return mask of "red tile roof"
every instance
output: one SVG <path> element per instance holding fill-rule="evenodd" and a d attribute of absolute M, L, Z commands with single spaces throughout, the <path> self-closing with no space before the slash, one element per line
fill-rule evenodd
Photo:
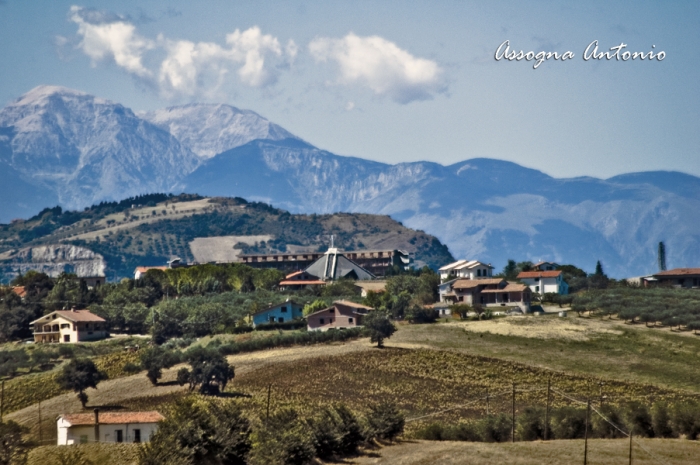
<path fill-rule="evenodd" d="M 508 283 L 508 285 L 503 288 L 499 289 L 486 289 L 481 291 L 481 293 L 491 293 L 512 292 L 522 292 L 530 288 L 527 286 L 522 284 L 514 283 Z"/>
<path fill-rule="evenodd" d="M 353 302 L 344 300 L 334 301 L 334 305 L 341 305 L 358 309 L 371 310 L 374 308 L 360 304 Z"/>
<path fill-rule="evenodd" d="M 20 297 L 25 297 L 27 291 L 26 290 L 24 286 L 15 286 L 11 288 L 13 292 Z"/>
<path fill-rule="evenodd" d="M 531 271 L 523 272 L 519 273 L 517 277 L 518 279 L 529 278 L 550 278 L 557 277 L 563 273 L 559 270 L 553 270 L 551 271 Z"/>
<path fill-rule="evenodd" d="M 303 273 L 305 272 L 303 271 L 297 271 L 290 274 L 286 275 L 285 279 L 290 279 Z"/>
<path fill-rule="evenodd" d="M 501 278 L 489 278 L 487 279 L 458 279 L 452 286 L 453 289 L 468 289 L 477 287 L 481 285 L 490 285 L 499 284 L 504 280 Z"/>
<path fill-rule="evenodd" d="M 165 419 L 158 411 L 145 411 L 143 412 L 109 412 L 99 413 L 99 424 L 123 424 L 146 423 L 155 423 Z M 62 415 L 62 418 L 73 426 L 95 425 L 95 417 L 94 413 L 79 413 L 77 414 L 68 414 Z"/>
<path fill-rule="evenodd" d="M 136 266 L 136 271 L 143 273 L 148 272 L 146 271 L 156 269 L 159 270 L 166 270 L 169 268 L 166 266 L 138 266 L 137 268 Z"/>
<path fill-rule="evenodd" d="M 675 276 L 696 275 L 700 275 L 700 268 L 677 268 L 670 270 L 662 271 L 654 274 L 653 276 L 670 277 Z"/>
<path fill-rule="evenodd" d="M 298 285 L 324 285 L 327 283 L 326 282 L 319 280 L 284 280 L 279 283 L 279 286 Z"/>

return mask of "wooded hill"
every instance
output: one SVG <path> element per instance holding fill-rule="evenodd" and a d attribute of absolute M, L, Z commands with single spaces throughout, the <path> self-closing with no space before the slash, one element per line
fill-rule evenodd
<path fill-rule="evenodd" d="M 47 208 L 31 218 L 0 225 L 0 274 L 0 280 L 8 281 L 21 263 L 37 262 L 37 247 L 52 245 L 74 246 L 69 255 L 79 255 L 75 247 L 87 249 L 104 257 L 107 279 L 116 279 L 132 275 L 135 267 L 141 265 L 164 265 L 173 255 L 188 261 L 228 261 L 239 253 L 326 251 L 332 234 L 336 246 L 346 250 L 401 249 L 415 254 L 415 267 L 437 267 L 454 260 L 447 247 L 434 236 L 405 227 L 388 216 L 352 213 L 340 213 L 320 215 L 293 214 L 259 202 L 249 202 L 240 198 L 207 198 L 196 195 L 149 194 L 114 202 L 104 202 L 81 211 L 63 211 L 61 207 Z M 197 238 L 208 238 L 198 258 L 192 246 Z M 71 256 L 64 260 L 70 265 Z"/>

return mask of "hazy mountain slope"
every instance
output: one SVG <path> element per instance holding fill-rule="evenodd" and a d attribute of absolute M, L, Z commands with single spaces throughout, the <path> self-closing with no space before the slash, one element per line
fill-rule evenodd
<path fill-rule="evenodd" d="M 500 268 L 508 258 L 573 262 L 591 271 L 599 258 L 613 277 L 655 272 L 656 246 L 660 240 L 666 241 L 669 266 L 683 266 L 700 263 L 700 232 L 693 226 L 700 221 L 700 203 L 687 196 L 700 179 L 680 173 L 665 173 L 658 179 L 653 175 L 638 182 L 632 174 L 632 182 L 591 178 L 555 179 L 543 173 L 508 162 L 486 159 L 474 159 L 448 166 L 424 162 L 389 165 L 356 158 L 333 155 L 297 141 L 255 141 L 206 161 L 182 182 L 187 191 L 210 195 L 235 195 L 268 202 L 295 212 L 323 212 L 344 211 L 388 214 L 410 227 L 430 232 L 449 245 L 453 255 L 490 261 Z"/>
<path fill-rule="evenodd" d="M 150 112 L 139 113 L 139 116 L 167 131 L 174 136 L 184 145 L 200 157 L 206 159 L 256 139 L 280 140 L 296 137 L 281 127 L 271 122 L 251 110 L 241 110 L 230 105 L 218 104 L 191 104 L 182 106 L 176 106 Z"/>
<path fill-rule="evenodd" d="M 191 151 L 185 148 L 169 133 L 135 116 L 131 110 L 120 105 L 79 92 L 59 87 L 40 86 L 27 93 L 0 111 L 0 128 L 12 136 L 8 142 L 10 152 L 2 154 L 2 159 L 31 183 L 54 191 L 62 205 L 69 208 L 80 208 L 101 200 L 113 200 L 145 192 L 170 191 L 183 176 L 196 167 L 199 159 Z"/>

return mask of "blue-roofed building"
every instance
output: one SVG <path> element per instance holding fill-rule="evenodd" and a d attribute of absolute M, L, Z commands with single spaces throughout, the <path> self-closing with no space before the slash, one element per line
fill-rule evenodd
<path fill-rule="evenodd" d="M 282 323 L 291 321 L 303 317 L 303 306 L 291 300 L 287 300 L 287 301 L 270 306 L 253 314 L 252 318 L 253 322 L 253 328 L 260 324 L 273 323 Z"/>

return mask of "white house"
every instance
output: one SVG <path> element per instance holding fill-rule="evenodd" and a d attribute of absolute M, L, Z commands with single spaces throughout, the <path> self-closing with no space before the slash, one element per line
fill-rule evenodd
<path fill-rule="evenodd" d="M 562 271 L 528 271 L 528 272 L 520 272 L 517 278 L 531 289 L 531 291 L 541 294 L 550 293 L 554 293 L 562 295 L 568 294 L 568 285 L 563 279 Z"/>
<path fill-rule="evenodd" d="M 59 311 L 55 311 L 31 322 L 33 329 L 34 339 L 35 343 L 72 343 L 84 341 L 97 340 L 106 338 L 108 335 L 106 320 L 92 313 L 88 310 L 63 310 Z"/>
<path fill-rule="evenodd" d="M 57 445 L 64 445 L 81 444 L 91 442 L 112 442 L 135 443 L 148 442 L 153 434 L 157 431 L 159 422 L 165 418 L 157 411 L 131 412 L 110 412 L 100 413 L 96 408 L 94 413 L 65 414 L 60 416 L 57 421 L 58 438 Z"/>
<path fill-rule="evenodd" d="M 440 268 L 439 271 L 441 280 L 452 278 L 477 279 L 488 278 L 492 277 L 492 272 L 494 267 L 489 264 L 485 264 L 476 260 L 459 260 L 459 261 L 451 263 Z"/>
<path fill-rule="evenodd" d="M 559 266 L 556 262 L 550 262 L 542 261 L 535 264 L 532 269 L 534 271 L 552 271 L 556 270 Z"/>

